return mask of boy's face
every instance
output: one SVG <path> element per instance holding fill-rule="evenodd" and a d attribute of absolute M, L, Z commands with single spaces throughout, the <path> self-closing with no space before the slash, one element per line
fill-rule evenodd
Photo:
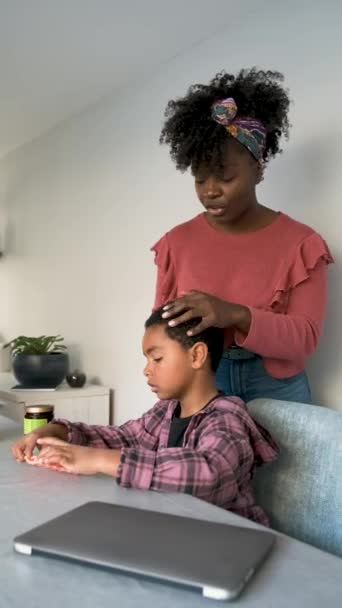
<path fill-rule="evenodd" d="M 148 328 L 145 332 L 142 345 L 144 355 L 147 361 L 144 370 L 148 384 L 151 388 L 152 392 L 156 393 L 159 399 L 180 399 L 190 385 L 193 377 L 194 371 L 192 364 L 192 356 L 191 349 L 185 351 L 178 342 L 169 338 L 166 334 L 163 325 L 156 325 Z"/>

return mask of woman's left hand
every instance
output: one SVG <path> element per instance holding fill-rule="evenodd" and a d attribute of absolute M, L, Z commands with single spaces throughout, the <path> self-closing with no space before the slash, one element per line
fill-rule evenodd
<path fill-rule="evenodd" d="M 163 318 L 170 319 L 169 326 L 176 326 L 189 320 L 198 317 L 202 319 L 200 323 L 186 333 L 189 335 L 195 335 L 207 328 L 212 326 L 221 328 L 234 327 L 245 333 L 248 333 L 251 320 L 251 316 L 248 308 L 237 304 L 226 302 L 209 294 L 193 290 L 183 296 L 164 306 Z"/>

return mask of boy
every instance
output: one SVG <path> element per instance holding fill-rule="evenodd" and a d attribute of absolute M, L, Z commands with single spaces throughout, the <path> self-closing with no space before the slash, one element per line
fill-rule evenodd
<path fill-rule="evenodd" d="M 103 426 L 91 426 L 81 423 L 71 423 L 65 420 L 55 420 L 17 441 L 12 447 L 12 453 L 17 460 L 50 467 L 66 472 L 82 474 L 102 473 L 115 477 L 120 486 L 161 491 L 176 491 L 188 493 L 265 525 L 269 522 L 262 509 L 256 505 L 250 482 L 255 466 L 273 460 L 278 451 L 270 436 L 251 419 L 242 401 L 234 397 L 226 397 L 216 391 L 215 374 L 223 350 L 223 330 L 212 327 L 195 336 L 189 336 L 187 332 L 199 322 L 195 319 L 173 328 L 162 318 L 163 310 L 159 308 L 146 320 L 143 341 L 143 351 L 146 358 L 145 374 L 148 384 L 159 400 L 154 407 L 137 420 L 131 420 L 119 427 Z M 32 452 L 36 444 L 40 449 L 39 455 L 33 457 Z"/>

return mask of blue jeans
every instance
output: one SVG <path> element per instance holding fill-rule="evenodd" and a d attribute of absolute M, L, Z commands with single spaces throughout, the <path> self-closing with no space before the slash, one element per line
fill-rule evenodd
<path fill-rule="evenodd" d="M 243 401 L 247 402 L 257 398 L 272 398 L 287 401 L 307 403 L 312 403 L 311 396 L 311 392 L 305 370 L 289 378 L 280 379 L 271 377 L 265 370 L 261 356 L 251 359 L 238 361 L 225 358 L 221 359 L 216 375 L 216 380 L 217 388 L 229 396 L 239 396 Z"/>

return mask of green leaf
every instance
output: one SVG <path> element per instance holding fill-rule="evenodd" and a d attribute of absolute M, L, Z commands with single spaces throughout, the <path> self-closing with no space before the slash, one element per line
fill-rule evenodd
<path fill-rule="evenodd" d="M 44 335 L 37 337 L 20 336 L 10 341 L 6 346 L 11 346 L 12 355 L 15 356 L 20 353 L 33 354 L 41 354 L 61 352 L 67 348 L 64 344 L 60 344 L 65 340 L 61 335 L 53 336 L 47 336 Z"/>

